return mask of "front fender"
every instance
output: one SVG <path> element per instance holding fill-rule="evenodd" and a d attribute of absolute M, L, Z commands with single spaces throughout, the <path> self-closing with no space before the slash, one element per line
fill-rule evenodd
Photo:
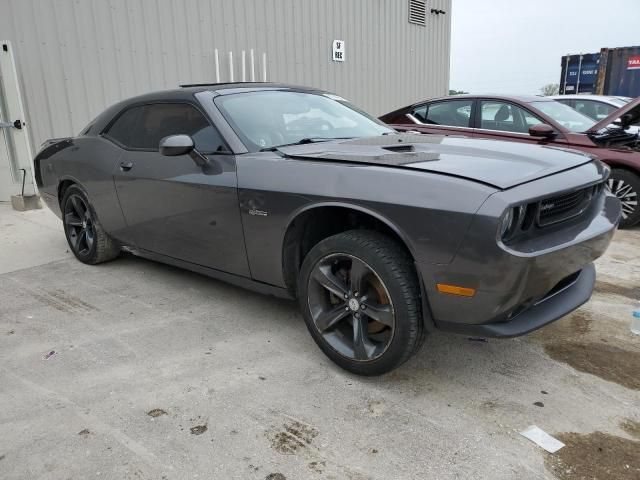
<path fill-rule="evenodd" d="M 312 209 L 330 206 L 349 208 L 371 216 L 386 225 L 403 240 L 416 261 L 437 264 L 445 264 L 451 261 L 477 210 L 495 189 L 479 183 L 451 176 L 405 168 L 397 168 L 322 161 L 284 158 L 269 152 L 237 156 L 239 197 L 246 247 L 253 279 L 282 287 L 286 286 L 282 271 L 284 238 L 294 219 Z"/>
<path fill-rule="evenodd" d="M 318 201 L 304 205 L 293 211 L 287 220 L 287 224 L 283 238 L 286 238 L 286 234 L 290 231 L 293 222 L 303 214 L 312 210 L 325 207 L 335 207 L 358 211 L 359 212 L 370 216 L 383 223 L 399 237 L 408 249 L 414 258 L 416 253 L 413 245 L 405 231 L 394 223 L 391 219 L 387 217 L 382 213 L 372 208 L 355 203 L 343 201 Z"/>

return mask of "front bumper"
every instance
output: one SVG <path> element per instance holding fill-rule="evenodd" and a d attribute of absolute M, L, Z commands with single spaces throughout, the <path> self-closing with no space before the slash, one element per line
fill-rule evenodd
<path fill-rule="evenodd" d="M 509 321 L 473 325 L 450 322 L 438 322 L 438 328 L 442 330 L 483 337 L 507 338 L 523 335 L 531 332 L 561 318 L 588 301 L 592 293 L 595 284 L 596 272 L 594 264 L 589 264 L 579 272 L 573 281 L 558 291 L 552 292 L 532 307 L 512 317 Z"/>
<path fill-rule="evenodd" d="M 593 262 L 606 251 L 614 235 L 620 216 L 620 203 L 616 198 L 604 192 L 594 200 L 587 211 L 579 217 L 539 231 L 539 235 L 530 237 L 514 245 L 505 245 L 496 239 L 498 225 L 497 220 L 506 205 L 515 203 L 520 199 L 538 195 L 535 188 L 548 191 L 548 187 L 541 183 L 499 193 L 489 199 L 478 211 L 465 238 L 451 263 L 435 265 L 423 263 L 419 265 L 433 326 L 439 329 L 473 335 L 492 337 L 509 337 L 526 334 L 571 312 L 588 300 L 593 289 L 595 274 Z M 467 287 L 475 290 L 475 296 L 465 297 L 438 292 L 436 287 L 438 283 Z"/>

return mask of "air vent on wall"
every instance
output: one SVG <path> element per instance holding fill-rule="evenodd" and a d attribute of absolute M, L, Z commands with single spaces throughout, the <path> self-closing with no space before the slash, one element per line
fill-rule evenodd
<path fill-rule="evenodd" d="M 409 11 L 409 15 L 408 22 L 414 24 L 424 26 L 426 25 L 426 0 L 408 0 Z"/>

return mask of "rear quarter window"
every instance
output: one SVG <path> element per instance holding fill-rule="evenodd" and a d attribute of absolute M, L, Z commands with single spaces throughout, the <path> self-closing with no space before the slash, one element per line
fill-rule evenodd
<path fill-rule="evenodd" d="M 426 124 L 465 127 L 470 127 L 471 121 L 471 111 L 473 100 L 449 100 L 421 106 L 413 110 L 412 114 L 421 122 Z"/>
<path fill-rule="evenodd" d="M 105 133 L 107 137 L 126 147 L 130 147 L 132 138 L 135 133 L 135 127 L 139 116 L 143 107 L 135 107 L 127 110 L 117 117 L 115 121 L 108 129 Z"/>

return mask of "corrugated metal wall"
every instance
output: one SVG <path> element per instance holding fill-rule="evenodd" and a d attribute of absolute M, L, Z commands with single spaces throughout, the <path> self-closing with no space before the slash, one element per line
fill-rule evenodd
<path fill-rule="evenodd" d="M 220 81 L 229 81 L 228 51 L 233 51 L 234 80 L 242 80 L 241 51 L 246 51 L 246 76 L 250 80 L 249 51 L 254 50 L 256 78 L 262 77 L 262 54 L 267 54 L 267 80 L 315 86 L 335 92 L 377 115 L 416 100 L 447 93 L 449 79 L 451 0 L 429 0 L 426 7 L 446 10 L 446 15 L 427 14 L 427 27 L 408 24 L 408 2 L 404 0 L 37 0 L 0 0 L 0 39 L 12 42 L 22 86 L 33 143 L 37 146 L 46 138 L 75 135 L 87 122 L 107 106 L 124 98 L 149 91 L 174 87 L 181 83 L 211 82 L 216 80 L 214 50 L 219 50 Z M 331 44 L 334 39 L 345 40 L 345 63 L 331 62 Z"/>

